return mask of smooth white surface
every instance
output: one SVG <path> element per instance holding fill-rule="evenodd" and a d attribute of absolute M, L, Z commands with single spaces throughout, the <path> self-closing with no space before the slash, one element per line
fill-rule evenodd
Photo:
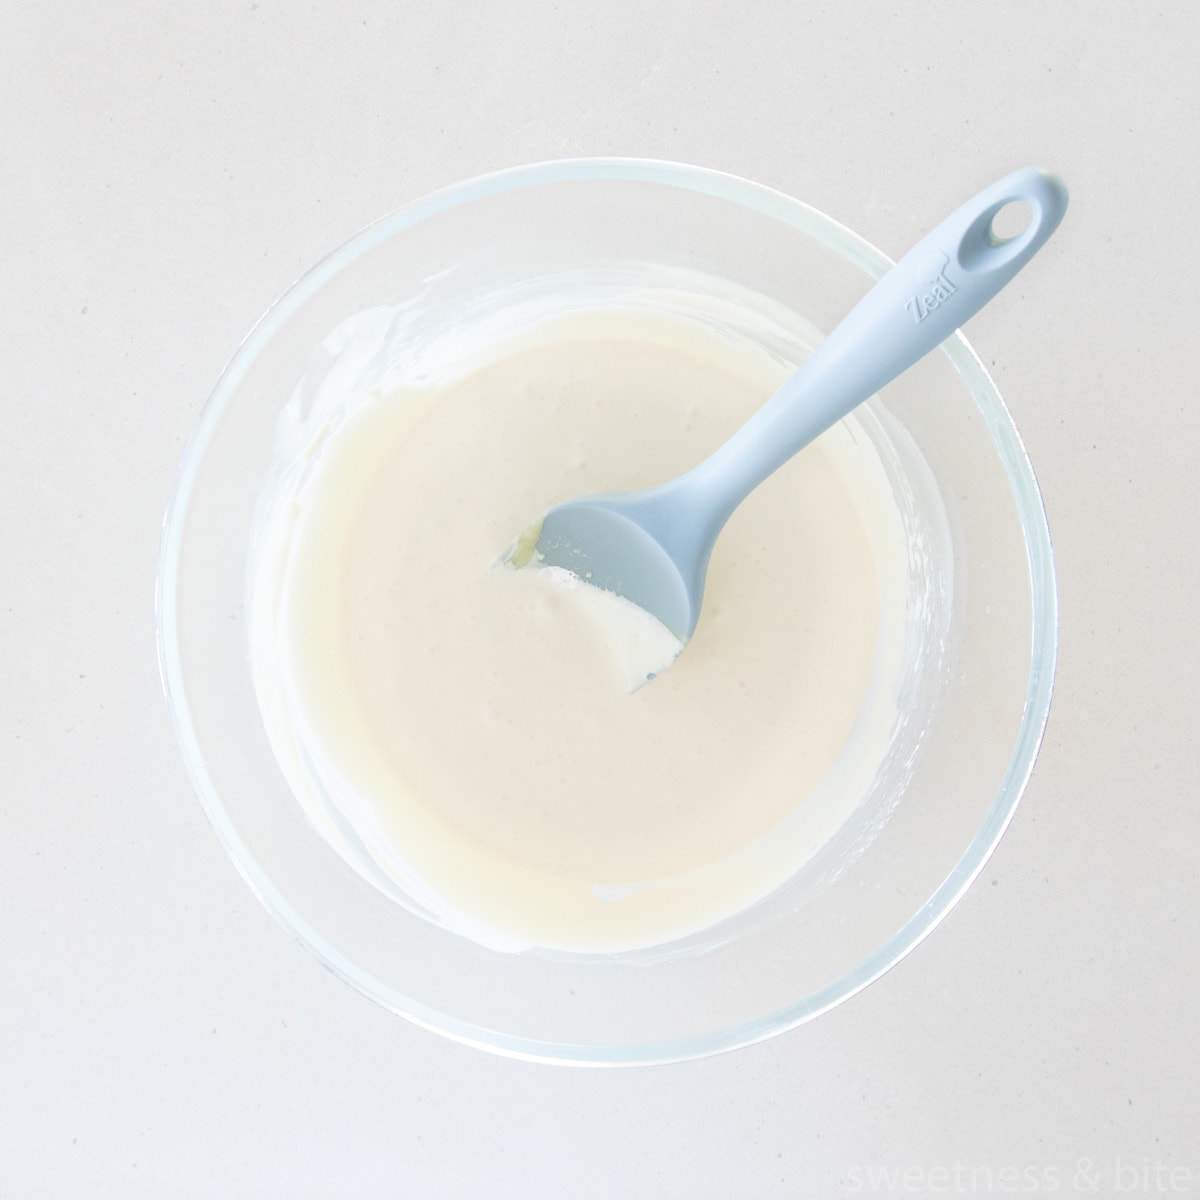
<path fill-rule="evenodd" d="M 919 700 L 900 700 L 940 627 L 908 615 L 927 580 L 911 575 L 900 499 L 861 423 L 836 428 L 741 505 L 709 571 L 709 609 L 677 666 L 681 643 L 645 609 L 560 567 L 498 567 L 498 553 L 561 497 L 670 477 L 703 457 L 777 390 L 786 370 L 757 347 L 735 346 L 681 304 L 670 316 L 619 306 L 539 320 L 473 352 L 468 313 L 460 319 L 460 360 L 420 387 L 382 387 L 368 375 L 352 389 L 301 384 L 319 396 L 305 421 L 285 409 L 276 427 L 269 516 L 256 531 L 250 643 L 257 707 L 281 770 L 314 826 L 358 872 L 414 901 L 446 927 L 502 952 L 547 947 L 581 953 L 628 953 L 709 931 L 709 949 L 731 938 L 713 927 L 782 888 L 873 793 L 877 801 L 888 760 L 914 752 L 925 716 Z M 404 361 L 410 340 L 388 338 L 387 375 L 426 369 Z M 578 294 L 563 290 L 557 303 L 579 304 Z M 665 666 L 671 673 L 630 695 Z M 350 341 L 343 362 L 360 358 Z"/>
<path fill-rule="evenodd" d="M 7 827 L 0 851 L 0 1197 L 799 1197 L 1016 1193 L 1014 1177 L 1060 1194 L 1200 1195 L 1200 1041 L 1196 1032 L 1200 735 L 1195 614 L 1200 572 L 1189 499 L 1200 438 L 1196 305 L 1200 9 L 1188 3 L 881 4 L 617 2 L 96 5 L 15 2 L 0 13 L 1 398 L 0 481 L 0 715 Z M 1062 618 L 1059 682 L 1045 747 L 1023 806 L 986 873 L 940 929 L 896 970 L 845 1006 L 788 1036 L 710 1061 L 642 1071 L 580 1072 L 501 1061 L 408 1027 L 326 974 L 276 927 L 230 867 L 192 797 L 164 713 L 154 660 L 152 596 L 159 523 L 184 438 L 219 369 L 253 319 L 299 272 L 363 224 L 427 190 L 491 168 L 555 155 L 637 153 L 725 168 L 797 194 L 896 255 L 936 216 L 1004 171 L 1032 161 L 1058 170 L 1072 188 L 1072 211 L 1036 263 L 966 329 L 1012 409 L 1043 486 L 1058 555 Z"/>

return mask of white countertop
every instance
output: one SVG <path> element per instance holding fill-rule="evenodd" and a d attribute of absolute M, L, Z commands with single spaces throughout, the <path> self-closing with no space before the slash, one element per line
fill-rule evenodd
<path fill-rule="evenodd" d="M 366 3 L 28 4 L 15 0 L 0 15 L 0 329 L 0 573 L 0 735 L 6 779 L 0 861 L 0 1197 L 45 1197 L 827 1197 L 845 1195 L 1200 1195 L 1200 907 L 1197 884 L 1200 717 L 1194 464 L 1200 445 L 1198 411 L 1200 7 L 1187 3 L 837 4 L 652 0 Z M 160 522 L 185 437 L 220 368 L 261 310 L 303 269 L 368 222 L 436 187 L 500 166 L 552 157 L 611 153 L 693 161 L 773 184 L 830 214 L 896 256 L 934 219 L 1002 173 L 1029 162 L 1057 169 L 1072 187 L 1072 211 L 1034 265 L 966 329 L 1013 411 L 1043 488 L 1057 552 L 1062 613 L 1059 675 L 1047 738 L 1026 799 L 985 874 L 928 942 L 863 994 L 798 1031 L 708 1061 L 642 1070 L 588 1071 L 521 1064 L 452 1044 L 384 1012 L 327 973 L 262 910 L 224 855 L 191 793 L 164 709 L 155 661 L 153 591 Z"/>

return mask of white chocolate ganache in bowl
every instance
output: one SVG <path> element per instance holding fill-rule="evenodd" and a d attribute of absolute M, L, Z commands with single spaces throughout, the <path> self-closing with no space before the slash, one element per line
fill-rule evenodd
<path fill-rule="evenodd" d="M 710 930 L 779 889 L 815 857 L 919 739 L 912 678 L 939 643 L 938 585 L 913 598 L 921 561 L 882 441 L 856 416 L 845 419 L 773 476 L 735 512 L 715 547 L 696 635 L 678 658 L 643 687 L 647 661 L 670 662 L 675 648 L 665 630 L 625 624 L 593 589 L 556 570 L 506 568 L 498 563 L 511 541 L 553 504 L 584 494 L 646 487 L 679 474 L 710 453 L 771 395 L 795 366 L 781 345 L 817 340 L 744 296 L 684 278 L 642 287 L 634 269 L 624 281 L 573 276 L 481 302 L 433 335 L 416 336 L 404 309 L 373 309 L 346 322 L 325 341 L 277 428 L 275 461 L 263 495 L 249 577 L 252 663 L 259 706 L 277 763 L 314 826 L 335 850 L 394 900 L 492 949 L 628 954 Z"/>

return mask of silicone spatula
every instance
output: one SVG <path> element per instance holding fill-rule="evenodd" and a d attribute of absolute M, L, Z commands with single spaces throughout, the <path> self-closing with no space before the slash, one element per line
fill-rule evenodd
<path fill-rule="evenodd" d="M 636 602 L 686 645 L 698 622 L 709 558 L 717 536 L 736 507 L 756 487 L 815 438 L 937 346 L 998 293 L 1025 266 L 1058 226 L 1067 206 L 1067 188 L 1054 174 L 1028 167 L 1004 177 L 967 202 L 916 244 L 863 298 L 786 383 L 719 450 L 680 477 L 645 490 L 585 497 L 557 505 L 517 540 L 505 557 L 515 567 L 537 564 L 563 567 L 587 582 Z M 998 236 L 993 224 L 999 211 L 1022 201 L 1030 207 L 1029 223 L 1013 237 Z"/>

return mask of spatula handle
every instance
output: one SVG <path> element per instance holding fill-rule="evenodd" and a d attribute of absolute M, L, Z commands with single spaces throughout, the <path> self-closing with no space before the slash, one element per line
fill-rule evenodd
<path fill-rule="evenodd" d="M 1004 177 L 964 204 L 921 240 L 873 287 L 795 374 L 718 452 L 696 470 L 726 516 L 758 484 L 817 436 L 937 346 L 996 295 L 1024 267 L 1059 225 L 1067 206 L 1067 188 L 1053 173 L 1028 167 Z M 996 214 L 1014 201 L 1028 204 L 1032 213 L 1027 227 L 1011 238 L 996 237 L 992 227 Z"/>

